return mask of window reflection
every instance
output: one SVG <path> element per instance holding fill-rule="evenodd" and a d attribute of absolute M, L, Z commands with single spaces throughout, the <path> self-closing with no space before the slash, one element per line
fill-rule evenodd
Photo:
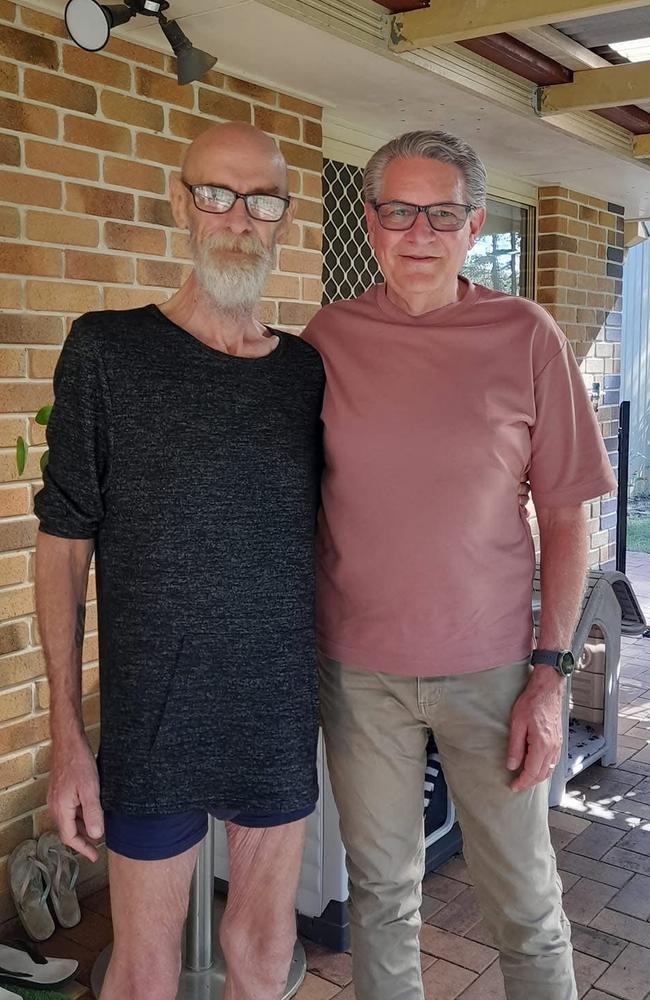
<path fill-rule="evenodd" d="M 469 251 L 462 273 L 472 281 L 497 291 L 515 295 L 528 295 L 528 233 L 530 209 L 525 206 L 487 198 L 487 218 L 484 228 L 475 244 Z"/>

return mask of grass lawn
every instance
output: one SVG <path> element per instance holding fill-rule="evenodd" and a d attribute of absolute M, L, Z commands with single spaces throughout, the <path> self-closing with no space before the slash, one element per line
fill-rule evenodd
<path fill-rule="evenodd" d="M 627 550 L 639 552 L 650 553 L 650 517 L 628 519 L 627 526 Z"/>

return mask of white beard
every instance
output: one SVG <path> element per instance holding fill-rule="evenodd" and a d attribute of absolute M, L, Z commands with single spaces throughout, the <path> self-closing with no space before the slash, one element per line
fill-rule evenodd
<path fill-rule="evenodd" d="M 215 233 L 199 242 L 191 234 L 190 241 L 197 280 L 204 292 L 218 310 L 228 314 L 238 316 L 250 314 L 261 297 L 267 278 L 274 264 L 275 248 L 269 249 L 254 235 L 236 236 L 227 232 Z M 238 251 L 237 257 L 227 251 Z"/>

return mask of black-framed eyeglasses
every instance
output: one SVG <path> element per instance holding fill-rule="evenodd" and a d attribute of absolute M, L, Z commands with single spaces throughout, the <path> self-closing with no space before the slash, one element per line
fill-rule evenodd
<path fill-rule="evenodd" d="M 191 192 L 196 208 L 201 211 L 214 214 L 224 214 L 230 210 L 238 199 L 243 200 L 247 213 L 251 218 L 261 221 L 278 221 L 282 218 L 290 203 L 290 198 L 272 194 L 260 193 L 246 194 L 234 191 L 226 187 L 207 184 L 189 184 L 182 178 L 182 183 Z"/>
<path fill-rule="evenodd" d="M 403 231 L 408 230 L 414 225 L 420 213 L 424 213 L 432 229 L 438 231 L 457 231 L 463 228 L 471 211 L 476 206 L 466 204 L 446 203 L 419 205 L 398 201 L 372 202 L 381 226 L 386 229 Z"/>

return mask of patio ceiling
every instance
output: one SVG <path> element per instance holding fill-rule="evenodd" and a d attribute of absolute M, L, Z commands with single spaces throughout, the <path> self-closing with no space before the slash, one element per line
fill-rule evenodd
<path fill-rule="evenodd" d="M 364 165 L 371 151 L 396 134 L 416 128 L 441 128 L 468 137 L 488 166 L 493 190 L 530 197 L 538 185 L 561 184 L 625 206 L 627 218 L 650 218 L 650 161 L 632 157 L 632 132 L 650 133 L 650 115 L 631 105 L 626 112 L 629 122 L 604 120 L 610 115 L 624 115 L 620 108 L 603 110 L 597 115 L 585 111 L 541 117 L 533 112 L 532 99 L 536 84 L 571 81 L 573 68 L 608 63 L 557 31 L 543 26 L 528 30 L 537 34 L 550 31 L 552 38 L 575 48 L 581 58 L 568 69 L 542 52 L 541 43 L 525 46 L 508 34 L 400 54 L 389 52 L 386 33 L 389 11 L 372 0 L 172 0 L 169 15 L 178 19 L 188 37 L 219 58 L 217 69 L 322 104 L 326 154 Z M 169 53 L 169 46 L 153 18 L 139 18 L 115 30 L 118 36 Z M 473 46 L 492 46 L 496 38 L 499 50 L 509 49 L 507 69 L 485 52 L 476 53 Z M 21 0 L 31 5 L 61 15 L 65 0 Z M 593 63 L 583 62 L 584 52 Z"/>
<path fill-rule="evenodd" d="M 537 84 L 535 107 L 541 117 L 580 111 L 593 111 L 633 133 L 647 138 L 632 140 L 633 155 L 644 158 L 650 155 L 650 61 L 631 63 L 608 46 L 610 42 L 621 42 L 650 37 L 650 6 L 646 0 L 490 0 L 437 0 L 430 6 L 418 0 L 378 0 L 392 14 L 389 45 L 394 52 L 411 51 L 455 42 Z"/>

